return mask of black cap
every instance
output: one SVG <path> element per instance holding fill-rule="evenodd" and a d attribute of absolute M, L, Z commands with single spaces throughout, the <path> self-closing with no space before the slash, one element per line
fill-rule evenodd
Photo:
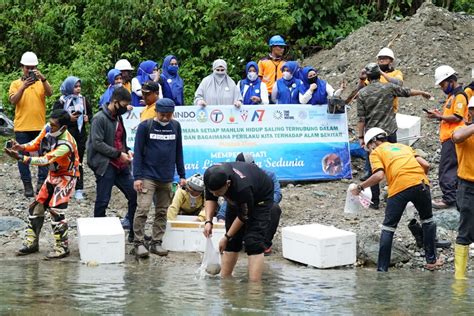
<path fill-rule="evenodd" d="M 153 92 L 159 92 L 160 88 L 158 83 L 153 81 L 146 81 L 142 86 L 141 90 L 146 93 Z"/>
<path fill-rule="evenodd" d="M 214 191 L 219 189 L 223 187 L 226 183 L 229 177 L 225 167 L 222 165 L 214 165 L 207 169 L 204 175 L 204 183 L 206 187 L 210 190 Z"/>

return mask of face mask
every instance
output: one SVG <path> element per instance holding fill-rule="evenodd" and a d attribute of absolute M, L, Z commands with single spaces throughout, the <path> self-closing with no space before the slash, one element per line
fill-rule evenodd
<path fill-rule="evenodd" d="M 258 77 L 258 74 L 255 72 L 250 72 L 247 74 L 247 78 L 251 81 L 255 81 Z"/>
<path fill-rule="evenodd" d="M 168 125 L 169 124 L 169 120 L 168 122 L 165 122 L 158 120 L 157 121 L 162 127 L 163 125 L 163 127 Z"/>
<path fill-rule="evenodd" d="M 285 71 L 283 73 L 283 78 L 286 80 L 291 80 L 293 77 L 294 76 L 290 73 L 291 72 Z"/>
<path fill-rule="evenodd" d="M 381 71 L 386 72 L 390 70 L 390 65 L 388 64 L 384 64 L 386 65 L 379 65 L 379 67 Z"/>
<path fill-rule="evenodd" d="M 224 77 L 226 74 L 225 70 L 224 72 L 219 72 L 215 70 L 214 69 L 214 74 L 219 77 Z"/>
<path fill-rule="evenodd" d="M 51 137 L 55 137 L 55 138 L 61 135 L 64 131 L 63 127 L 62 129 L 61 127 L 58 131 L 54 132 L 49 132 L 49 134 Z"/>
<path fill-rule="evenodd" d="M 116 115 L 120 116 L 126 113 L 127 112 L 127 108 L 125 107 L 118 106 L 120 107 L 116 108 L 115 107 L 116 113 Z"/>
<path fill-rule="evenodd" d="M 317 77 L 312 77 L 314 78 L 309 78 L 308 80 L 309 84 L 312 84 L 317 82 Z"/>
<path fill-rule="evenodd" d="M 150 73 L 150 79 L 154 81 L 155 79 L 156 81 L 157 75 L 156 73 L 152 73 L 151 75 Z"/>
<path fill-rule="evenodd" d="M 123 84 L 121 83 L 116 83 L 118 84 L 114 84 L 113 86 L 115 89 L 123 86 Z"/>
<path fill-rule="evenodd" d="M 179 67 L 180 66 L 174 65 L 169 65 L 167 68 L 168 73 L 172 75 L 176 75 L 178 71 Z"/>
<path fill-rule="evenodd" d="M 453 85 L 452 83 L 448 83 L 448 85 L 446 89 L 444 90 L 443 88 L 443 92 L 447 95 L 451 94 L 453 90 Z"/>

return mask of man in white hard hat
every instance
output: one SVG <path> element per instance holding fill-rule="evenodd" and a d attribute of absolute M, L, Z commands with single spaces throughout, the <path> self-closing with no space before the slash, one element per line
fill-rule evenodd
<path fill-rule="evenodd" d="M 464 125 L 464 121 L 468 121 L 468 116 L 467 97 L 461 85 L 458 84 L 455 70 L 451 67 L 447 65 L 439 66 L 435 71 L 435 82 L 443 91 L 448 96 L 444 104 L 442 113 L 436 109 L 427 112 L 428 118 L 439 120 L 440 124 L 439 134 L 441 145 L 441 151 L 439 165 L 439 184 L 442 191 L 443 195 L 441 200 L 433 201 L 433 207 L 439 209 L 447 208 L 455 205 L 456 201 L 457 179 L 457 171 L 458 163 L 454 143 L 452 140 L 452 134 L 457 127 Z"/>
<path fill-rule="evenodd" d="M 52 96 L 52 89 L 46 77 L 37 69 L 38 59 L 35 53 L 31 52 L 25 52 L 22 56 L 20 62 L 23 74 L 22 77 L 12 82 L 9 91 L 9 100 L 11 104 L 15 106 L 14 128 L 16 141 L 21 144 L 28 143 L 35 139 L 46 123 L 46 96 Z M 34 193 L 29 166 L 18 162 L 19 171 L 24 187 L 24 193 L 26 197 L 33 197 Z M 47 167 L 38 167 L 38 172 L 37 190 L 38 192 L 47 176 L 48 171 Z"/>
<path fill-rule="evenodd" d="M 129 61 L 126 59 L 121 59 L 116 62 L 116 63 L 114 68 L 119 70 L 121 71 L 122 79 L 122 84 L 130 93 L 131 91 L 131 79 L 133 78 L 132 73 L 134 69 L 131 65 Z"/>
<path fill-rule="evenodd" d="M 387 142 L 388 134 L 377 126 L 368 130 L 364 137 L 365 146 L 370 153 L 370 160 L 372 168 L 372 175 L 365 181 L 355 187 L 352 191 L 353 196 L 360 194 L 365 188 L 374 186 L 386 178 L 389 187 L 388 192 L 388 197 L 380 240 L 380 244 L 377 267 L 377 271 L 387 272 L 390 264 L 392 242 L 394 233 L 408 202 L 412 202 L 419 213 L 422 225 L 424 239 L 423 239 L 426 261 L 425 268 L 431 270 L 439 268 L 443 263 L 442 259 L 437 259 L 435 243 L 436 227 L 432 217 L 432 212 L 430 188 L 427 176 L 429 165 L 427 161 L 417 155 L 411 147 L 402 144 Z"/>

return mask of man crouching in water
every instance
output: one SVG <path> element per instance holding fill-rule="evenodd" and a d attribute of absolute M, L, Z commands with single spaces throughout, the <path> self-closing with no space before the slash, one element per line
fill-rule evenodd
<path fill-rule="evenodd" d="M 386 176 L 388 187 L 388 197 L 380 240 L 380 244 L 377 267 L 377 271 L 387 272 L 390 264 L 392 243 L 394 233 L 408 202 L 412 202 L 417 210 L 421 219 L 423 234 L 423 239 L 426 261 L 425 269 L 434 270 L 443 265 L 443 260 L 436 258 L 436 249 L 435 245 L 436 227 L 432 217 L 432 208 L 429 181 L 426 175 L 429 169 L 429 165 L 427 161 L 417 155 L 411 147 L 396 143 L 388 143 L 387 138 L 387 133 L 381 129 L 376 127 L 368 130 L 364 137 L 365 148 L 371 153 L 369 157 L 372 168 L 372 176 L 352 190 L 352 195 L 357 195 L 366 188 L 379 183 Z"/>
<path fill-rule="evenodd" d="M 67 130 L 70 117 L 67 111 L 60 109 L 51 113 L 49 122 L 42 130 L 36 139 L 26 144 L 19 144 L 12 139 L 5 150 L 6 154 L 24 164 L 40 166 L 49 166 L 48 175 L 37 196 L 35 201 L 29 208 L 29 221 L 23 246 L 18 250 L 17 255 L 26 255 L 40 251 L 38 240 L 43 223 L 46 209 L 50 212 L 52 228 L 55 240 L 55 244 L 52 251 L 46 255 L 46 259 L 56 259 L 65 257 L 69 255 L 68 240 L 68 225 L 64 213 L 75 187 L 76 180 L 79 175 L 79 156 L 75 140 Z M 22 154 L 26 152 L 34 152 L 39 151 L 40 157 L 32 157 Z"/>
<path fill-rule="evenodd" d="M 274 186 L 270 177 L 256 165 L 243 162 L 229 162 L 215 165 L 208 168 L 204 174 L 205 194 L 205 204 L 206 220 L 204 228 L 204 234 L 207 238 L 212 235 L 212 219 L 218 207 L 218 197 L 223 196 L 228 203 L 225 221 L 226 225 L 226 233 L 219 243 L 219 250 L 222 255 L 221 277 L 231 277 L 243 244 L 248 255 L 249 281 L 261 281 L 263 269 L 265 244 L 266 238 L 265 234 L 270 223 L 270 211 L 273 204 Z"/>

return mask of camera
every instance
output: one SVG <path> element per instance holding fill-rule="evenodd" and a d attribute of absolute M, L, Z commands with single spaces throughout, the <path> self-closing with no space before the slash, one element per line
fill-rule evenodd
<path fill-rule="evenodd" d="M 5 148 L 10 149 L 13 147 L 13 142 L 12 140 L 8 140 L 5 145 Z"/>
<path fill-rule="evenodd" d="M 29 70 L 28 75 L 28 77 L 34 79 L 32 80 L 36 81 L 38 80 L 34 71 L 33 70 Z"/>

